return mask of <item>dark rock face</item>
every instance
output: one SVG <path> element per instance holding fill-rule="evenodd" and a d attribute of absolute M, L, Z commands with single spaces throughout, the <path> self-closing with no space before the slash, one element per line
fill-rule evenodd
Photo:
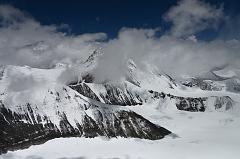
<path fill-rule="evenodd" d="M 79 93 L 87 97 L 95 100 L 100 101 L 100 100 L 94 92 L 84 83 L 81 83 L 77 84 L 72 84 L 68 86 L 73 89 L 74 90 L 75 90 Z"/>
<path fill-rule="evenodd" d="M 11 150 L 26 148 L 34 144 L 38 144 L 54 138 L 61 137 L 79 136 L 80 137 L 94 137 L 98 136 L 115 137 L 119 136 L 126 137 L 143 138 L 153 140 L 160 139 L 167 135 L 172 133 L 166 129 L 152 123 L 146 119 L 132 111 L 119 110 L 115 111 L 106 109 L 107 110 L 94 106 L 91 108 L 93 113 L 93 117 L 91 117 L 85 113 L 82 117 L 82 121 L 75 121 L 74 125 L 70 124 L 69 120 L 64 112 L 59 112 L 58 115 L 61 120 L 59 124 L 54 123 L 46 116 L 41 116 L 38 114 L 34 114 L 32 110 L 30 103 L 25 114 L 19 114 L 8 109 L 1 105 L 0 112 L 0 153 L 4 153 Z"/>
<path fill-rule="evenodd" d="M 203 112 L 205 111 L 205 108 L 204 101 L 206 101 L 206 98 L 190 98 L 176 97 L 176 105 L 179 110 L 191 111 L 194 112 L 198 111 Z"/>
<path fill-rule="evenodd" d="M 219 91 L 223 90 L 222 89 L 222 87 L 216 84 L 212 81 L 208 80 L 198 79 L 193 78 L 190 80 L 182 83 L 182 84 L 188 87 L 198 87 L 203 90 Z"/>
<path fill-rule="evenodd" d="M 102 54 L 100 51 L 101 50 L 94 50 L 93 52 L 87 59 L 84 63 L 88 65 L 86 66 L 90 66 L 93 62 L 94 63 L 96 58 Z"/>
<path fill-rule="evenodd" d="M 150 91 L 148 92 L 152 94 L 152 98 L 158 99 L 163 98 L 161 99 L 168 98 L 171 100 L 175 100 L 175 102 L 177 109 L 185 111 L 190 111 L 194 112 L 199 111 L 203 112 L 205 111 L 205 107 L 204 100 L 205 102 L 207 98 L 186 98 L 182 97 L 174 96 L 170 94 L 166 94 L 162 92 L 161 93 L 150 90 Z"/>
<path fill-rule="evenodd" d="M 197 98 L 187 97 L 183 97 L 175 96 L 170 94 L 166 94 L 162 92 L 161 93 L 150 90 L 150 91 L 148 92 L 152 94 L 152 98 L 157 99 L 161 99 L 159 98 L 165 99 L 163 98 L 168 98 L 171 100 L 175 100 L 175 104 L 177 108 L 177 109 L 185 111 L 198 112 L 203 112 L 205 111 L 207 106 L 206 103 L 209 98 L 213 98 L 214 102 L 214 106 L 215 110 L 223 109 L 227 111 L 233 107 L 234 102 L 231 98 L 227 96 L 219 97 L 215 96 L 211 97 L 203 97 Z"/>
<path fill-rule="evenodd" d="M 4 67 L 0 65 L 0 81 L 2 79 L 4 72 Z"/>
<path fill-rule="evenodd" d="M 214 102 L 215 109 L 223 109 L 227 111 L 228 110 L 233 108 L 233 104 L 234 102 L 230 97 L 226 96 L 222 97 L 216 97 L 215 104 Z"/>
<path fill-rule="evenodd" d="M 37 123 L 33 123 L 33 121 L 30 122 L 23 122 L 22 119 L 27 119 L 27 121 L 29 121 L 32 117 L 27 114 L 18 114 L 4 107 L 0 108 L 0 128 L 1 126 L 0 133 L 0 151 L 1 153 L 5 152 L 9 149 L 19 148 L 23 148 L 27 147 L 36 142 L 36 143 L 44 140 L 44 141 L 52 138 L 59 137 L 61 136 L 59 130 L 50 122 L 49 122 L 45 124 Z M 27 143 L 29 144 L 24 144 Z"/>
<path fill-rule="evenodd" d="M 142 100 L 138 94 L 133 93 L 126 88 L 125 87 L 121 89 L 121 88 L 116 87 L 110 84 L 105 84 L 104 86 L 107 92 L 106 94 L 104 93 L 100 93 L 101 98 L 103 99 L 106 104 L 119 105 L 125 106 L 126 105 L 130 105 L 128 106 L 135 105 L 140 105 L 142 104 Z"/>
<path fill-rule="evenodd" d="M 105 84 L 103 85 L 106 91 L 107 92 L 100 92 L 100 94 L 99 95 L 106 104 L 115 105 L 119 105 L 124 106 L 129 105 L 127 106 L 136 105 L 141 105 L 143 101 L 142 100 L 140 96 L 136 93 L 134 93 L 129 90 L 125 87 L 121 88 L 111 84 Z M 74 84 L 72 84 L 68 86 L 75 90 L 79 93 L 85 96 L 95 100 L 100 101 L 100 100 L 96 94 L 84 83 L 81 83 L 73 85 Z"/>

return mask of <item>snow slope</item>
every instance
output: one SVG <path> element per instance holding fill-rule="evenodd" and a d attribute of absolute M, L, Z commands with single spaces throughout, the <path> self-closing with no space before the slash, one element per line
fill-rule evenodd
<path fill-rule="evenodd" d="M 7 158 L 18 159 L 33 159 L 37 158 L 46 159 L 57 159 L 61 158 L 72 159 L 80 158 L 93 159 L 155 159 L 163 158 L 170 159 L 225 159 L 238 159 L 240 155 L 239 149 L 240 145 L 240 137 L 239 132 L 240 124 L 240 120 L 239 116 L 234 116 L 230 114 L 222 112 L 184 112 L 176 110 L 171 110 L 161 109 L 155 105 L 143 105 L 140 107 L 131 107 L 139 113 L 144 113 L 150 119 L 164 126 L 169 128 L 175 132 L 178 136 L 169 136 L 161 140 L 157 140 L 153 141 L 140 139 L 118 138 L 109 139 L 103 138 L 62 138 L 51 140 L 42 145 L 32 146 L 28 149 L 11 152 L 1 156 L 3 159 Z"/>

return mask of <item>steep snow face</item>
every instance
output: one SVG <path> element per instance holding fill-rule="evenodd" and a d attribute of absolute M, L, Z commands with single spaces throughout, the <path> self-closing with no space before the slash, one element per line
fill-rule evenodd
<path fill-rule="evenodd" d="M 134 63 L 135 62 L 131 61 L 129 63 L 129 71 L 126 79 L 130 82 L 144 89 L 148 90 L 152 90 L 160 92 L 162 92 L 162 91 L 166 93 L 170 92 L 174 89 L 176 89 L 178 88 L 176 83 L 174 81 L 170 76 L 158 73 L 157 71 L 150 68 L 149 69 L 145 69 L 145 71 L 140 70 Z"/>

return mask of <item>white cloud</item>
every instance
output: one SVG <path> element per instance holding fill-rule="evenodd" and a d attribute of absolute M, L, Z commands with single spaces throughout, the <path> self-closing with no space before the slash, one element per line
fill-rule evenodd
<path fill-rule="evenodd" d="M 144 58 L 148 58 L 148 55 L 151 55 L 151 49 L 155 42 L 154 41 L 154 35 L 157 30 L 155 29 L 138 29 L 124 28 L 119 31 L 118 38 L 112 40 L 108 42 L 103 44 L 104 55 L 99 58 L 98 65 L 94 73 L 96 77 L 97 80 L 102 81 L 107 80 L 105 79 L 117 80 L 125 75 L 127 68 L 128 59 L 132 59 L 140 66 L 144 62 Z"/>
<path fill-rule="evenodd" d="M 101 81 L 105 79 L 118 79 L 124 76 L 127 69 L 126 65 L 129 58 L 133 59 L 141 69 L 145 69 L 149 65 L 157 66 L 160 72 L 162 71 L 176 77 L 187 75 L 197 75 L 205 71 L 209 71 L 214 67 L 228 64 L 232 66 L 240 68 L 239 60 L 240 62 L 240 42 L 236 40 L 232 41 L 223 41 L 217 39 L 211 42 L 197 41 L 194 36 L 189 40 L 180 39 L 170 36 L 163 36 L 159 38 L 155 37 L 153 29 L 133 29 L 129 28 L 120 31 L 117 38 L 105 44 L 103 48 L 104 50 L 104 55 L 100 58 L 98 67 L 96 68 L 95 73 L 96 77 Z"/>
<path fill-rule="evenodd" d="M 94 74 L 97 81 L 101 82 L 107 79 L 117 80 L 125 76 L 127 68 L 126 64 L 129 58 L 133 59 L 138 66 L 145 70 L 147 65 L 155 65 L 158 69 L 176 77 L 184 75 L 196 75 L 204 71 L 208 71 L 214 67 L 227 64 L 240 69 L 240 52 L 240 42 L 237 40 L 231 40 L 227 41 L 216 39 L 209 42 L 201 41 L 197 39 L 194 33 L 215 25 L 221 17 L 224 17 L 222 8 L 217 8 L 201 1 L 193 0 L 182 0 L 166 14 L 169 20 L 174 23 L 169 33 L 164 34 L 160 37 L 154 36 L 159 29 L 147 29 L 125 28 L 120 30 L 117 38 L 107 41 L 98 41 L 106 38 L 106 34 L 102 33 L 90 34 L 86 34 L 75 36 L 70 36 L 58 31 L 58 27 L 53 25 L 47 26 L 41 24 L 29 16 L 17 9 L 10 6 L 1 6 L 5 11 L 0 12 L 1 21 L 3 25 L 0 28 L 0 64 L 25 65 L 36 67 L 44 68 L 53 66 L 58 63 L 65 63 L 72 66 L 61 77 L 60 82 L 70 82 L 70 77 L 76 78 L 77 71 L 82 72 L 81 68 L 77 68 L 79 62 L 85 61 L 95 48 L 99 46 L 103 48 L 104 55 L 99 57 L 98 64 L 92 73 Z"/>
<path fill-rule="evenodd" d="M 216 27 L 216 25 L 219 21 L 220 20 L 224 18 L 223 14 L 223 10 L 222 7 L 218 8 L 202 1 L 198 0 L 182 0 L 178 2 L 178 5 L 173 7 L 166 13 L 165 18 L 168 21 L 172 22 L 173 25 L 171 31 L 170 30 L 171 35 L 178 37 L 187 36 L 203 30 L 210 27 Z"/>
<path fill-rule="evenodd" d="M 34 67 L 50 67 L 60 62 L 67 63 L 76 63 L 81 61 L 89 55 L 94 50 L 98 40 L 106 39 L 106 35 L 103 33 L 90 34 L 86 34 L 75 36 L 67 36 L 63 33 L 57 31 L 58 27 L 53 25 L 47 26 L 41 24 L 17 9 L 7 5 L 2 5 L 4 6 L 0 6 L 0 24 L 2 24 L 0 28 L 0 64 L 24 65 L 28 65 Z M 61 24 L 60 28 L 63 26 Z"/>
<path fill-rule="evenodd" d="M 9 5 L 0 5 L 0 26 L 14 26 L 15 24 L 20 22 L 21 23 L 26 21 L 29 20 L 23 12 Z"/>

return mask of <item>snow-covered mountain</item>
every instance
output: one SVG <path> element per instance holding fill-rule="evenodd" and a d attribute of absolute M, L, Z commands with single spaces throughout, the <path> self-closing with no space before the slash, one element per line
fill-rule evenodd
<path fill-rule="evenodd" d="M 72 85 L 69 86 L 60 84 L 55 80 L 65 68 L 43 69 L 38 69 L 26 67 L 10 66 L 6 66 L 1 81 L 1 95 L 0 100 L 1 110 L 0 125 L 1 129 L 0 146 L 2 152 L 15 147 L 20 148 L 32 144 L 48 140 L 49 139 L 59 137 L 74 136 L 93 137 L 97 136 L 116 137 L 118 136 L 129 137 L 145 138 L 154 140 L 162 138 L 166 135 L 170 134 L 171 132 L 159 126 L 152 123 L 140 115 L 126 108 L 116 105 L 107 105 L 112 103 L 103 102 L 99 100 L 95 93 L 91 95 L 91 90 L 87 87 L 82 87 L 83 92 L 80 91 Z M 129 97 L 130 101 L 133 97 Z"/>
<path fill-rule="evenodd" d="M 130 59 L 128 72 L 124 80 L 115 82 L 111 81 L 100 83 L 94 83 L 94 76 L 90 71 L 88 72 L 90 66 L 94 66 L 97 58 L 101 54 L 94 52 L 88 59 L 79 66 L 82 70 L 86 70 L 79 79 L 68 76 L 69 66 L 60 64 L 53 68 L 45 69 L 33 68 L 26 66 L 14 66 L 8 65 L 0 67 L 0 147 L 1 153 L 11 150 L 24 148 L 34 144 L 41 143 L 53 138 L 74 136 L 87 137 L 105 136 L 110 138 L 119 136 L 124 137 L 144 138 L 153 140 L 160 139 L 174 132 L 167 128 L 162 127 L 150 120 L 144 112 L 144 107 L 149 104 L 158 102 L 158 109 L 163 109 L 189 111 L 195 112 L 214 111 L 222 111 L 232 113 L 240 112 L 238 106 L 240 98 L 240 94 L 233 92 L 229 92 L 228 89 L 204 89 L 200 88 L 184 83 L 175 82 L 170 76 L 152 71 L 142 71 Z M 217 80 L 211 79 L 201 79 L 203 83 L 208 80 L 212 88 Z M 141 107 L 142 111 L 134 112 L 136 107 Z"/>
<path fill-rule="evenodd" d="M 186 78 L 181 81 L 183 85 L 190 87 L 197 87 L 203 90 L 208 90 L 219 91 L 223 90 L 231 92 L 240 93 L 240 70 L 227 67 L 222 67 L 220 68 L 214 69 L 210 71 L 203 73 L 196 77 L 192 77 Z"/>

